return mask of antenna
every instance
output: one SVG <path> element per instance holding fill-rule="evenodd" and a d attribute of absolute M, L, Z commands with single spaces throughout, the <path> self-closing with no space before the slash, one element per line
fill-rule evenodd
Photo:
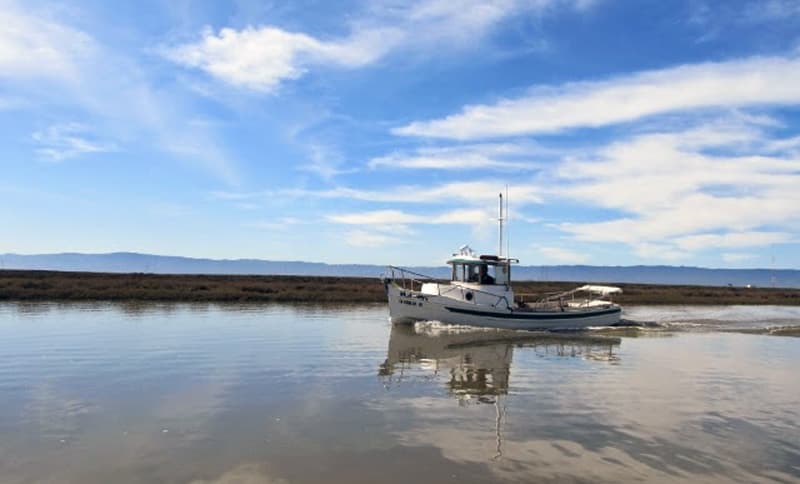
<path fill-rule="evenodd" d="M 499 195 L 499 219 L 498 217 L 499 225 L 499 241 L 498 256 L 502 256 L 503 242 L 503 221 L 504 223 L 503 214 L 503 196 L 501 192 Z"/>
<path fill-rule="evenodd" d="M 506 183 L 506 196 L 505 200 L 506 204 L 506 210 L 505 208 L 506 218 L 509 220 L 506 224 L 506 257 L 510 259 L 510 217 L 508 207 L 509 198 L 508 193 L 508 186 Z"/>

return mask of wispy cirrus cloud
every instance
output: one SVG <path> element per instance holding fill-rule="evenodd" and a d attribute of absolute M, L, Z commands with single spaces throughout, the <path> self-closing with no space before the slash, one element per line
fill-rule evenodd
<path fill-rule="evenodd" d="M 80 118 L 92 127 L 93 137 L 86 133 L 78 134 L 69 122 L 55 122 L 55 127 L 37 131 L 33 136 L 39 157 L 54 160 L 66 159 L 85 153 L 120 149 L 132 142 L 145 144 L 209 172 L 230 185 L 238 184 L 239 179 L 235 163 L 226 152 L 211 127 L 187 123 L 186 106 L 162 87 L 155 88 L 147 71 L 134 55 L 113 50 L 85 31 L 70 25 L 47 9 L 24 8 L 14 1 L 4 2 L 0 17 L 0 79 L 7 80 L 20 104 L 28 111 L 69 112 L 70 119 Z M 63 9 L 74 14 L 72 9 Z"/>
<path fill-rule="evenodd" d="M 324 180 L 329 181 L 335 177 L 341 175 L 355 172 L 355 168 L 345 168 L 345 160 L 343 155 L 336 149 L 328 145 L 316 142 L 308 143 L 306 148 L 308 152 L 309 163 L 299 166 L 298 170 L 310 173 L 320 177 Z"/>
<path fill-rule="evenodd" d="M 248 26 L 238 30 L 227 27 L 216 32 L 207 28 L 196 41 L 162 48 L 165 57 L 188 68 L 198 69 L 219 80 L 238 87 L 265 93 L 274 93 L 284 82 L 300 78 L 311 70 L 324 67 L 346 69 L 360 68 L 379 61 L 394 51 L 437 45 L 458 48 L 478 42 L 502 20 L 512 15 L 533 12 L 543 14 L 560 7 L 581 12 L 596 2 L 585 0 L 538 0 L 534 1 L 514 0 L 419 0 L 405 3 L 379 2 L 369 5 L 366 11 L 356 14 L 350 24 L 350 34 L 331 38 L 300 32 L 292 32 L 274 25 Z"/>
<path fill-rule="evenodd" d="M 618 76 L 603 80 L 565 83 L 559 86 L 535 86 L 528 95 L 513 99 L 505 99 L 493 104 L 465 106 L 461 112 L 439 119 L 413 122 L 393 130 L 395 135 L 469 140 L 556 132 L 576 127 L 596 127 L 631 121 L 659 114 L 696 109 L 775 105 L 800 105 L 800 56 L 784 57 L 754 57 L 727 61 L 685 65 Z"/>
<path fill-rule="evenodd" d="M 537 251 L 543 256 L 546 262 L 567 263 L 574 264 L 583 263 L 589 260 L 589 255 L 586 253 L 579 252 L 561 247 L 536 247 Z"/>
<path fill-rule="evenodd" d="M 761 0 L 750 3 L 746 8 L 742 16 L 743 21 L 759 21 L 782 20 L 800 17 L 800 2 L 793 0 Z"/>
<path fill-rule="evenodd" d="M 794 238 L 790 233 L 779 232 L 749 231 L 748 232 L 708 233 L 700 234 L 677 238 L 675 242 L 678 247 L 685 250 L 693 251 L 708 248 L 739 248 L 746 247 L 767 246 L 771 244 L 789 242 Z"/>
<path fill-rule="evenodd" d="M 277 197 L 336 199 L 345 199 L 369 202 L 404 203 L 422 204 L 427 203 L 466 203 L 483 206 L 496 203 L 498 194 L 505 191 L 505 182 L 501 180 L 485 180 L 487 181 L 453 182 L 430 186 L 416 185 L 402 185 L 387 189 L 365 190 L 348 187 L 338 187 L 330 189 L 298 189 L 270 190 L 254 192 L 239 192 L 217 191 L 210 194 L 216 199 L 240 202 L 247 200 L 270 200 Z M 532 184 L 521 184 L 508 185 L 509 198 L 516 204 L 521 206 L 542 201 L 541 195 L 542 189 Z"/>
<path fill-rule="evenodd" d="M 734 2 L 710 2 L 706 0 L 698 0 L 690 3 L 690 14 L 687 20 L 687 24 L 694 28 L 700 29 L 696 43 L 712 43 L 731 36 L 749 35 L 746 30 L 755 26 L 765 29 L 765 40 L 773 36 L 791 42 L 796 35 L 796 29 L 792 25 L 800 15 L 800 3 L 795 0 L 746 0 Z"/>
<path fill-rule="evenodd" d="M 245 223 L 243 227 L 261 230 L 276 231 L 285 231 L 291 228 L 304 223 L 302 220 L 295 217 L 280 217 L 273 220 L 261 220 L 253 222 Z"/>
<path fill-rule="evenodd" d="M 496 216 L 483 209 L 462 208 L 443 212 L 413 213 L 395 209 L 354 212 L 328 215 L 326 219 L 330 222 L 350 226 L 358 226 L 362 228 L 345 232 L 345 242 L 349 245 L 357 247 L 378 247 L 391 244 L 396 244 L 408 240 L 407 236 L 414 233 L 409 225 L 464 225 L 471 226 L 475 230 L 482 230 L 496 221 Z"/>
<path fill-rule="evenodd" d="M 750 260 L 756 259 L 758 255 L 751 253 L 733 253 L 727 252 L 722 254 L 722 258 L 725 262 L 732 263 L 738 263 Z"/>
<path fill-rule="evenodd" d="M 509 188 L 511 200 L 516 208 L 529 204 L 585 206 L 590 213 L 603 212 L 594 219 L 570 220 L 576 212 L 566 213 L 558 222 L 546 224 L 576 243 L 602 243 L 623 245 L 644 260 L 678 261 L 707 251 L 736 250 L 797 241 L 800 227 L 800 150 L 797 139 L 778 118 L 733 111 L 719 117 L 685 118 L 668 126 L 650 123 L 631 136 L 604 145 L 564 149 L 559 157 L 555 149 L 537 176 Z M 435 185 L 411 185 L 379 190 L 366 190 L 347 187 L 314 190 L 302 189 L 247 193 L 218 193 L 216 197 L 238 202 L 278 196 L 346 200 L 387 205 L 391 208 L 371 209 L 327 215 L 329 222 L 372 227 L 448 224 L 477 224 L 482 220 L 491 221 L 498 191 L 502 191 L 502 180 L 470 182 L 457 181 Z M 512 153 L 523 150 L 525 142 L 509 142 L 501 149 Z M 434 209 L 436 205 L 445 206 L 460 204 L 468 208 L 448 212 Z M 408 206 L 434 205 L 433 209 L 423 213 Z M 562 262 L 581 262 L 580 258 L 563 256 Z M 543 254 L 556 261 L 558 253 Z"/>
<path fill-rule="evenodd" d="M 383 226 L 415 224 L 430 224 L 434 225 L 445 224 L 480 224 L 493 219 L 492 214 L 484 210 L 476 209 L 461 209 L 439 213 L 412 214 L 399 210 L 382 210 L 359 212 L 343 214 L 328 215 L 326 219 L 338 223 L 352 225 L 374 225 Z"/>
<path fill-rule="evenodd" d="M 37 144 L 36 152 L 39 157 L 46 160 L 57 162 L 87 154 L 116 151 L 118 147 L 113 143 L 98 140 L 92 133 L 90 127 L 77 123 L 54 124 L 45 129 L 33 133 L 32 138 Z"/>
<path fill-rule="evenodd" d="M 373 169 L 381 168 L 390 169 L 412 169 L 461 170 L 478 169 L 531 171 L 540 169 L 541 165 L 531 159 L 540 149 L 531 145 L 515 144 L 484 144 L 438 147 L 422 147 L 413 152 L 395 152 L 385 156 L 372 158 L 367 165 Z"/>
<path fill-rule="evenodd" d="M 364 230 L 357 230 L 347 231 L 344 235 L 344 239 L 345 243 L 353 247 L 366 248 L 371 248 L 380 247 L 391 244 L 402 243 L 405 239 L 384 233 Z"/>

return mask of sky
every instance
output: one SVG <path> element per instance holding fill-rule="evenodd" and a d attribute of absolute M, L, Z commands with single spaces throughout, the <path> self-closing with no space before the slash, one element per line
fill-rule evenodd
<path fill-rule="evenodd" d="M 482 253 L 497 253 L 497 195 L 508 187 L 510 253 L 527 265 L 560 264 L 800 268 L 800 0 L 685 1 L 641 0 L 513 0 L 237 1 L 149 0 L 111 2 L 96 0 L 65 2 L 0 0 L 0 253 L 108 252 L 129 251 L 181 256 L 436 266 L 465 243 Z"/>

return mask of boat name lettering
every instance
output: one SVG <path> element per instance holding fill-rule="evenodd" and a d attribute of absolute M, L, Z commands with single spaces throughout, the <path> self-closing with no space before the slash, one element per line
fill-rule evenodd
<path fill-rule="evenodd" d="M 402 304 L 421 307 L 424 306 L 422 302 L 415 301 L 413 300 L 400 298 L 399 301 Z"/>

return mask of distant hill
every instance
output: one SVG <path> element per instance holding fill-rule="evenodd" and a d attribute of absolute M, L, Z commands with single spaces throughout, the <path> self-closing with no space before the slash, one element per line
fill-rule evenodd
<path fill-rule="evenodd" d="M 384 266 L 356 264 L 331 264 L 297 261 L 273 261 L 253 259 L 220 260 L 120 252 L 104 254 L 67 253 L 34 255 L 0 254 L 0 269 L 11 269 L 138 273 L 183 274 L 249 274 L 378 277 L 384 270 Z M 609 266 L 557 265 L 553 266 L 519 266 L 514 268 L 513 277 L 518 280 L 674 284 L 685 284 L 719 286 L 731 284 L 735 286 L 751 285 L 761 287 L 770 286 L 800 288 L 800 270 L 740 269 L 717 269 L 677 266 Z M 438 267 L 410 267 L 411 270 L 436 277 L 446 278 L 450 275 L 446 266 Z"/>

